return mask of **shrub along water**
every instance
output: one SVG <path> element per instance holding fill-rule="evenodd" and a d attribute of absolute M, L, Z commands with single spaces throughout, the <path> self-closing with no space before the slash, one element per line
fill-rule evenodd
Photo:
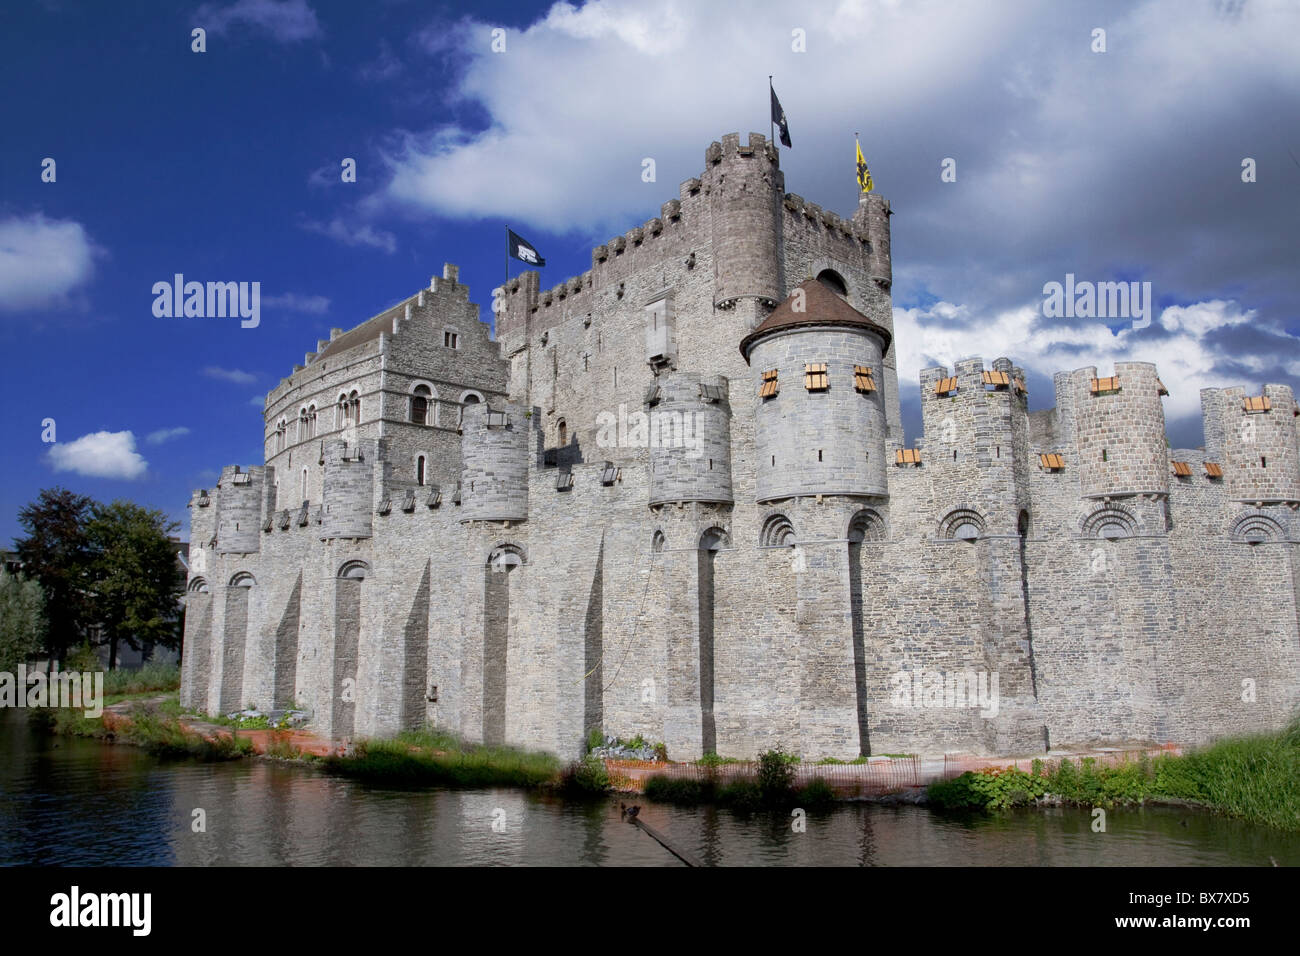
<path fill-rule="evenodd" d="M 1100 766 L 1092 758 L 1082 758 L 1077 764 L 1067 759 L 1051 770 L 1036 760 L 1032 773 L 1007 768 L 991 768 L 930 785 L 928 793 L 933 805 L 940 809 L 994 810 L 1029 804 L 1048 794 L 1070 804 L 1102 807 L 1165 800 L 1186 800 L 1250 822 L 1287 830 L 1300 830 L 1300 717 L 1295 718 L 1286 729 L 1277 733 L 1227 739 L 1181 756 L 1162 755 L 1153 760 L 1145 758 L 1112 766 Z"/>
<path fill-rule="evenodd" d="M 325 769 L 342 775 L 410 783 L 438 784 L 451 787 L 514 786 L 532 788 L 555 783 L 563 766 L 553 755 L 503 747 L 490 747 L 468 744 L 451 734 L 439 730 L 405 731 L 392 740 L 366 740 L 357 744 L 352 754 L 325 758 L 322 763 Z"/>

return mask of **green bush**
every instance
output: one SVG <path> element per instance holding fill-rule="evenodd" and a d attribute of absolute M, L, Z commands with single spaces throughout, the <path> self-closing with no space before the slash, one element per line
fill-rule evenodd
<path fill-rule="evenodd" d="M 730 782 L 719 788 L 716 794 L 716 802 L 736 810 L 745 811 L 757 810 L 765 804 L 770 803 L 769 799 L 758 783 L 752 780 L 738 779 Z"/>
<path fill-rule="evenodd" d="M 104 666 L 89 643 L 84 643 L 75 649 L 69 651 L 64 661 L 59 662 L 59 668 L 64 671 L 95 672 L 102 670 Z"/>
<path fill-rule="evenodd" d="M 967 772 L 951 780 L 936 782 L 929 787 L 928 794 L 932 804 L 941 809 L 1000 809 L 1027 805 L 1048 791 L 1044 779 L 1014 768 L 988 768 L 977 772 Z"/>
<path fill-rule="evenodd" d="M 1300 724 L 1298 716 L 1282 732 L 1227 739 L 1183 755 L 1164 754 L 1152 760 L 1145 756 L 1110 766 L 1099 765 L 1094 758 L 1064 759 L 1049 772 L 1041 761 L 1035 761 L 1032 772 L 994 768 L 931 784 L 928 793 L 933 804 L 939 809 L 996 809 L 1024 804 L 1049 792 L 1067 803 L 1082 806 L 1108 806 L 1174 799 L 1200 803 L 1214 810 L 1259 824 L 1286 830 L 1300 831 Z"/>
<path fill-rule="evenodd" d="M 786 800 L 793 789 L 795 766 L 798 758 L 778 747 L 759 754 L 757 777 L 757 787 L 764 801 L 770 803 L 776 803 Z"/>
<path fill-rule="evenodd" d="M 833 790 L 824 778 L 816 777 L 798 791 L 797 798 L 801 806 L 814 808 L 826 806 L 835 802 L 836 796 Z"/>
<path fill-rule="evenodd" d="M 150 662 L 135 670 L 124 670 L 120 669 L 106 672 L 104 680 L 104 692 L 106 696 L 131 695 L 154 692 L 178 690 L 180 683 L 180 670 L 178 665 Z M 97 663 L 94 669 L 99 670 L 101 665 Z"/>
<path fill-rule="evenodd" d="M 572 795 L 590 795 L 607 793 L 611 788 L 610 781 L 603 759 L 589 755 L 581 760 L 575 761 L 567 766 L 561 776 L 561 789 Z"/>

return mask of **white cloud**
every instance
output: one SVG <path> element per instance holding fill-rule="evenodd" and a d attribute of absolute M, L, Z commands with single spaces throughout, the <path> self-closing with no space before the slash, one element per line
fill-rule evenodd
<path fill-rule="evenodd" d="M 843 215 L 853 211 L 852 134 L 858 129 L 879 191 L 894 202 L 895 293 L 902 302 L 921 292 L 987 307 L 1010 308 L 1068 271 L 1102 280 L 1140 269 L 1164 298 L 1197 302 L 1248 289 L 1252 300 L 1277 302 L 1276 312 L 1300 313 L 1300 286 L 1291 267 L 1295 173 L 1280 115 L 1293 115 L 1300 98 L 1300 61 L 1291 47 L 1300 30 L 1300 5 L 1272 0 L 1244 5 L 1158 0 L 1069 4 L 867 0 L 760 0 L 744 7 L 665 0 L 593 0 L 582 5 L 557 3 L 530 25 L 508 31 L 506 53 L 492 53 L 489 21 L 436 22 L 417 35 L 423 52 L 457 68 L 446 115 L 474 119 L 393 132 L 380 149 L 388 180 L 357 207 L 364 214 L 417 212 L 466 220 L 506 217 L 520 226 L 566 233 L 621 233 L 651 216 L 703 167 L 703 147 L 725 132 L 768 131 L 767 73 L 771 73 L 791 123 L 794 149 L 780 151 L 787 188 Z M 1248 187 L 1240 181 L 1240 159 L 1249 154 L 1273 171 Z M 1109 53 L 1091 52 L 1092 28 L 1106 24 Z M 940 182 L 940 161 L 957 159 L 957 183 Z M 658 183 L 641 182 L 642 158 L 655 159 Z M 794 29 L 806 31 L 807 53 L 791 51 Z"/>
<path fill-rule="evenodd" d="M 330 303 L 330 298 L 319 295 L 300 295 L 293 293 L 287 293 L 279 296 L 266 297 L 261 300 L 263 306 L 267 307 L 312 314 L 322 314 L 328 311 Z"/>
<path fill-rule="evenodd" d="M 93 276 L 96 249 L 83 226 L 75 221 L 48 219 L 39 212 L 25 217 L 12 216 L 0 221 L 0 311 L 23 309 L 47 309 L 66 306 L 70 294 Z"/>
<path fill-rule="evenodd" d="M 260 409 L 265 408 L 266 398 L 262 395 L 256 395 L 251 398 L 249 404 Z"/>
<path fill-rule="evenodd" d="M 390 254 L 396 251 L 396 239 L 394 235 L 386 231 L 367 225 L 348 225 L 341 219 L 336 217 L 327 223 L 309 221 L 303 224 L 303 228 L 326 236 L 347 246 L 366 246 L 380 249 Z"/>
<path fill-rule="evenodd" d="M 135 451 L 135 437 L 131 431 L 114 432 L 101 431 L 85 435 L 69 443 L 57 443 L 49 449 L 48 458 L 55 471 L 70 471 L 83 476 L 133 480 L 142 476 L 147 471 L 147 461 Z"/>
<path fill-rule="evenodd" d="M 321 29 L 315 13 L 305 0 L 239 0 L 225 8 L 211 3 L 201 5 L 194 16 L 194 24 L 218 35 L 225 34 L 233 24 L 245 25 L 265 31 L 274 39 L 282 43 L 290 43 L 308 39 L 320 35 Z"/>
<path fill-rule="evenodd" d="M 253 384 L 257 379 L 256 375 L 237 369 L 226 369 L 215 366 L 209 366 L 202 369 L 202 374 L 208 377 L 231 382 L 237 384 Z"/>
<path fill-rule="evenodd" d="M 145 439 L 146 443 L 151 444 L 161 444 L 173 439 L 182 437 L 186 435 L 190 434 L 190 428 L 183 426 L 167 428 L 154 431 L 148 434 Z"/>

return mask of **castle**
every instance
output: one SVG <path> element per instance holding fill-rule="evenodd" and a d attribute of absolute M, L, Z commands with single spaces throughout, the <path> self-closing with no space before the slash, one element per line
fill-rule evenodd
<path fill-rule="evenodd" d="M 665 742 L 671 758 L 752 754 L 778 744 L 812 758 L 894 752 L 1024 753 L 1073 744 L 1200 741 L 1283 724 L 1300 701 L 1300 471 L 1296 402 L 1290 388 L 1202 389 L 1205 450 L 1168 448 L 1157 367 L 1137 361 L 1056 374 L 1054 408 L 1029 412 L 1024 372 L 1005 357 L 921 372 L 924 441 L 903 442 L 893 334 L 889 202 L 869 193 L 847 219 L 785 190 L 776 150 L 762 135 L 729 135 L 706 148 L 704 170 L 648 221 L 593 249 L 591 269 L 545 290 L 529 271 L 495 291 L 495 339 L 451 264 L 423 290 L 349 331 L 333 330 L 265 400 L 265 465 L 224 468 L 215 490 L 193 494 L 182 703 L 205 711 L 302 705 L 318 732 L 337 738 L 382 736 L 431 723 L 473 739 L 579 755 L 590 729 Z M 973 707 L 964 689 L 996 687 Z"/>

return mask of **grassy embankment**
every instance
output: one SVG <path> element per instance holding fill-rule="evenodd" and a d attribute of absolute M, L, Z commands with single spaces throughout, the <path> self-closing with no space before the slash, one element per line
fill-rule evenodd
<path fill-rule="evenodd" d="M 251 753 L 251 743 L 244 739 L 221 738 L 208 740 L 182 726 L 179 719 L 182 712 L 178 701 L 179 669 L 176 665 L 147 664 L 140 669 L 132 671 L 120 670 L 106 672 L 104 678 L 104 707 L 131 700 L 145 701 L 161 697 L 159 701 L 138 706 L 132 710 L 129 721 L 112 728 L 107 725 L 102 714 L 98 717 L 86 717 L 83 709 L 55 708 L 29 711 L 29 718 L 34 724 L 56 734 L 101 738 L 112 738 L 138 746 L 157 756 L 196 757 L 209 760 L 233 759 Z M 62 669 L 73 670 L 71 663 Z"/>
<path fill-rule="evenodd" d="M 467 744 L 454 735 L 443 731 L 428 729 L 419 731 L 405 731 L 390 740 L 364 740 L 357 743 L 351 755 L 326 757 L 321 763 L 326 770 L 346 776 L 403 784 L 430 784 L 454 787 L 512 786 L 524 788 L 536 788 L 555 784 L 565 776 L 563 763 L 553 755 L 510 748 Z M 595 767 L 588 767 L 587 773 L 595 773 Z"/>
<path fill-rule="evenodd" d="M 1300 715 L 1280 732 L 1226 739 L 1180 756 L 1162 755 L 1154 759 L 1144 758 L 1113 766 L 1099 766 L 1089 757 L 1075 763 L 1065 759 L 1053 769 L 1036 762 L 1031 772 L 997 768 L 968 773 L 930 786 L 928 793 L 933 805 L 942 810 L 995 810 L 1030 805 L 1039 798 L 1050 795 L 1067 804 L 1088 807 L 1141 804 L 1145 802 L 1186 801 L 1248 822 L 1291 831 L 1300 830 Z"/>

